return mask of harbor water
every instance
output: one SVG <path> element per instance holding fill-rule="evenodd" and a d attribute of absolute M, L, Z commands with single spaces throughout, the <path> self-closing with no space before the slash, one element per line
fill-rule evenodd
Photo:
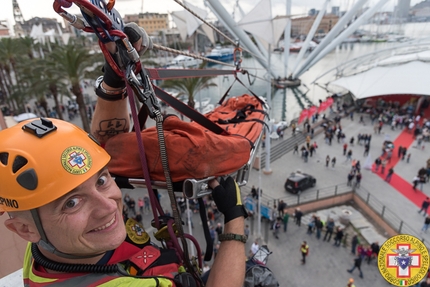
<path fill-rule="evenodd" d="M 348 61 L 363 55 L 369 54 L 379 50 L 387 49 L 403 43 L 397 42 L 388 42 L 341 43 L 300 77 L 302 84 L 295 92 L 290 89 L 271 89 L 271 102 L 272 104 L 271 117 L 275 122 L 284 121 L 290 122 L 292 120 L 298 118 L 303 106 L 307 107 L 313 104 L 319 106 L 319 100 L 325 100 L 327 96 L 333 94 L 323 88 L 330 80 L 334 80 L 334 73 L 330 73 L 323 77 L 317 81 L 322 87 L 311 83 L 317 78 L 326 72 Z M 247 70 L 250 74 L 258 77 L 250 76 L 251 81 L 249 81 L 247 76 L 239 74 L 238 77 L 244 83 L 246 88 L 236 81 L 230 91 L 230 96 L 241 95 L 248 92 L 248 88 L 257 95 L 265 97 L 269 90 L 269 83 L 266 71 L 254 58 L 244 58 L 242 65 L 243 69 Z M 361 27 L 372 33 L 378 32 L 391 33 L 399 33 L 414 39 L 423 38 L 430 38 L 430 23 L 409 23 L 402 25 L 368 25 Z M 211 97 L 211 104 L 216 104 L 234 81 L 234 76 L 221 76 L 214 79 L 217 86 L 208 88 L 200 92 L 196 97 L 197 102 L 201 96 L 203 98 Z M 275 73 L 281 77 L 285 77 L 284 54 L 279 52 L 271 54 L 271 67 Z M 290 53 L 287 76 L 291 73 L 290 69 L 296 65 L 298 53 Z M 216 65 L 211 68 L 226 69 L 232 69 L 227 66 Z M 308 52 L 304 58 L 310 53 Z"/>

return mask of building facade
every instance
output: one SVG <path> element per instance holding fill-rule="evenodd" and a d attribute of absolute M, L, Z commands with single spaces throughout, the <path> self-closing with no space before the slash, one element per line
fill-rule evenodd
<path fill-rule="evenodd" d="M 291 33 L 292 37 L 296 37 L 302 35 L 307 35 L 309 32 L 315 20 L 316 16 L 305 16 L 307 17 L 294 18 L 292 19 L 291 28 Z M 321 21 L 317 29 L 316 33 L 321 34 L 326 34 L 335 26 L 339 19 L 339 17 L 335 15 L 330 14 L 326 14 Z"/>
<path fill-rule="evenodd" d="M 148 34 L 156 33 L 161 30 L 167 30 L 169 27 L 168 14 L 152 13 L 146 12 L 148 13 L 143 13 L 128 15 L 124 15 L 124 22 L 126 23 L 135 22 L 138 26 L 143 27 Z"/>

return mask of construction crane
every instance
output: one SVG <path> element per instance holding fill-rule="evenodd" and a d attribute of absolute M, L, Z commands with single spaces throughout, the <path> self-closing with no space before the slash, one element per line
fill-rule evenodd
<path fill-rule="evenodd" d="M 15 29 L 15 34 L 19 36 L 25 36 L 25 31 L 24 33 L 23 26 L 25 21 L 22 14 L 21 10 L 17 1 L 18 0 L 12 0 L 13 8 L 13 13 L 15 22 L 14 31 Z"/>

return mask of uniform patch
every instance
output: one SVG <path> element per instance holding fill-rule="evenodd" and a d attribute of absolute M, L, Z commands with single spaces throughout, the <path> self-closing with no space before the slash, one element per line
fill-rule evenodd
<path fill-rule="evenodd" d="M 141 225 L 136 221 L 134 219 L 130 218 L 131 219 L 128 219 L 125 225 L 126 225 L 126 231 L 128 235 L 128 236 L 134 243 L 139 244 L 144 244 L 150 240 L 149 236 L 144 229 L 142 225 Z"/>
<path fill-rule="evenodd" d="M 411 235 L 404 234 L 391 237 L 381 246 L 378 256 L 378 267 L 381 274 L 386 281 L 395 286 L 412 286 L 420 282 L 427 274 L 430 262 L 429 261 L 429 253 L 427 248 L 421 240 Z"/>
<path fill-rule="evenodd" d="M 87 172 L 91 169 L 93 161 L 91 156 L 87 150 L 81 147 L 76 146 L 72 146 L 63 151 L 61 158 L 61 163 L 64 169 L 68 172 L 75 175 L 85 174 Z"/>

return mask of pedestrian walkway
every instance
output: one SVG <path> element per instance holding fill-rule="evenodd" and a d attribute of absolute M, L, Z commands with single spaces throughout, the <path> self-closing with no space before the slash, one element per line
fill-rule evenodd
<path fill-rule="evenodd" d="M 389 209 L 396 213 L 406 223 L 419 233 L 424 221 L 423 216 L 411 211 L 418 211 L 421 205 L 422 196 L 430 196 L 430 188 L 428 184 L 424 184 L 422 195 L 412 189 L 412 180 L 419 169 L 426 165 L 426 161 L 430 156 L 425 150 L 410 147 L 407 152 L 412 154 L 409 164 L 405 161 L 398 161 L 394 167 L 395 174 L 392 178 L 399 177 L 405 181 L 406 188 L 402 188 L 402 193 L 397 190 L 393 186 L 370 169 L 376 157 L 380 156 L 383 143 L 388 137 L 393 141 L 401 134 L 402 130 L 391 130 L 389 126 L 384 126 L 380 134 L 375 134 L 371 124 L 366 125 L 344 118 L 341 122 L 346 138 L 355 137 L 359 134 L 372 134 L 369 156 L 363 156 L 365 146 L 356 144 L 349 147 L 353 152 L 352 158 L 360 161 L 362 168 L 362 176 L 361 185 L 366 189 Z M 298 170 L 313 175 L 317 181 L 316 186 L 305 191 L 301 194 L 315 193 L 317 189 L 336 185 L 347 181 L 347 176 L 351 168 L 351 164 L 343 154 L 343 143 L 338 143 L 334 140 L 330 146 L 324 142 L 323 134 L 318 134 L 313 139 L 319 144 L 316 153 L 305 162 L 298 154 L 288 153 L 270 165 L 271 174 L 265 174 L 253 169 L 250 174 L 248 186 L 262 186 L 263 194 L 275 199 L 286 198 L 296 198 L 296 196 L 285 191 L 284 184 L 290 173 Z M 328 154 L 330 158 L 337 157 L 337 162 L 334 168 L 325 166 L 325 159 Z M 395 162 L 396 153 L 394 152 L 392 162 Z M 430 242 L 430 235 L 423 235 Z M 370 124 L 370 119 L 364 119 Z"/>
<path fill-rule="evenodd" d="M 364 156 L 364 145 L 349 146 L 353 152 L 352 158 L 361 161 L 363 179 L 360 184 L 419 234 L 424 222 L 423 214 L 418 214 L 422 200 L 412 188 L 412 179 L 420 168 L 425 166 L 427 160 L 430 156 L 426 151 L 410 147 L 411 159 L 409 163 L 405 161 L 398 161 L 394 167 L 396 177 L 403 178 L 405 185 L 401 192 L 372 171 L 371 167 L 376 157 L 380 156 L 383 142 L 388 138 L 393 141 L 401 134 L 402 130 L 392 130 L 387 125 L 382 128 L 381 134 L 375 134 L 369 118 L 365 117 L 367 125 L 348 119 L 342 119 L 341 123 L 347 139 L 359 134 L 371 134 L 372 138 L 370 147 L 369 156 Z M 279 241 L 269 240 L 269 248 L 274 252 L 269 260 L 268 265 L 285 285 L 280 286 L 345 286 L 350 274 L 345 270 L 352 267 L 354 257 L 346 250 L 342 251 L 312 236 L 307 240 L 310 247 L 310 253 L 306 266 L 300 265 L 300 243 L 307 238 L 305 225 L 299 228 L 290 221 L 287 234 L 281 234 Z M 265 174 L 255 169 L 251 171 L 248 186 L 261 186 L 264 195 L 274 198 L 295 198 L 298 197 L 285 191 L 284 184 L 289 174 L 297 170 L 314 175 L 317 180 L 316 186 L 302 193 L 316 193 L 317 189 L 336 185 L 347 181 L 347 176 L 351 168 L 351 164 L 343 154 L 343 143 L 338 143 L 334 140 L 330 146 L 324 142 L 323 133 L 313 137 L 319 146 L 314 155 L 306 164 L 299 155 L 290 152 L 274 162 L 270 166 L 271 174 Z M 352 274 L 356 282 L 356 286 L 385 286 L 389 285 L 380 275 L 376 265 L 368 266 L 365 262 L 362 267 L 365 279 L 358 278 L 358 271 Z M 334 168 L 325 166 L 325 159 L 327 155 L 338 158 Z M 423 195 L 430 196 L 430 187 L 424 183 Z M 426 243 L 430 243 L 430 234 L 421 234 L 424 238 Z M 393 153 L 393 165 L 397 154 Z M 359 280 L 364 280 L 362 285 Z"/>

